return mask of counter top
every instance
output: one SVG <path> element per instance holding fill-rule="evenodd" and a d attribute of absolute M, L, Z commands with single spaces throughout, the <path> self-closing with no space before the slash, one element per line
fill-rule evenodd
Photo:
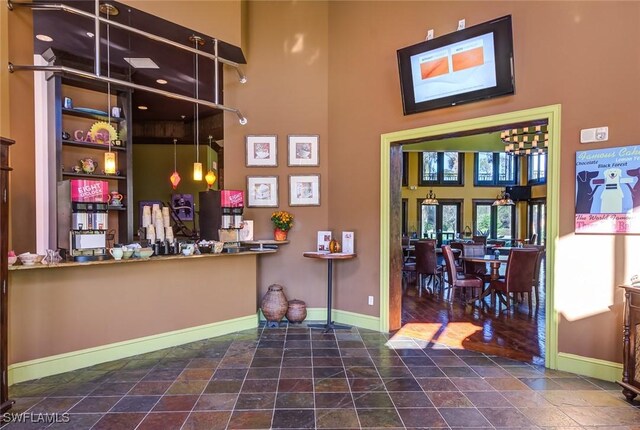
<path fill-rule="evenodd" d="M 116 260 L 110 258 L 99 261 L 75 262 L 62 262 L 56 265 L 50 265 L 39 263 L 30 266 L 16 264 L 8 267 L 9 271 L 15 271 L 41 269 L 50 269 L 74 267 L 82 267 L 98 265 L 120 264 L 124 264 L 148 262 L 174 260 L 184 260 L 221 257 L 229 257 L 258 254 L 270 254 L 278 251 L 274 249 L 265 248 L 261 251 L 249 251 L 226 253 L 221 253 L 217 254 L 213 253 L 187 256 L 181 255 L 155 256 L 145 259 L 132 257 L 128 259 Z"/>

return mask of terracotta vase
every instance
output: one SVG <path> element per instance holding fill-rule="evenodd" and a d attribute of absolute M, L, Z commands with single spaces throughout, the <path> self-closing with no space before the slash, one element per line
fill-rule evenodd
<path fill-rule="evenodd" d="M 282 230 L 278 228 L 275 228 L 274 233 L 274 237 L 276 241 L 283 241 L 287 240 L 287 237 L 288 231 Z"/>
<path fill-rule="evenodd" d="M 285 315 L 288 309 L 288 302 L 283 290 L 283 285 L 273 284 L 267 288 L 269 289 L 263 297 L 261 303 L 261 309 L 267 321 L 267 327 L 278 327 L 280 321 Z"/>

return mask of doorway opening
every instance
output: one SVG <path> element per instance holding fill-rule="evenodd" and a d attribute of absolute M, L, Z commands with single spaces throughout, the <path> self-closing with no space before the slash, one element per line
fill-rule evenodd
<path fill-rule="evenodd" d="M 545 324 L 545 367 L 557 368 L 557 317 L 554 300 L 554 273 L 555 243 L 558 237 L 558 209 L 560 150 L 560 104 L 542 107 L 408 130 L 381 135 L 381 204 L 380 295 L 381 299 L 380 318 L 382 331 L 393 331 L 401 328 L 402 305 L 402 282 L 401 275 L 403 258 L 401 245 L 402 219 L 402 198 L 401 194 L 403 146 L 428 141 L 433 141 L 454 136 L 467 136 L 499 130 L 509 127 L 520 127 L 538 122 L 546 122 L 549 136 L 546 204 L 546 228 L 546 258 L 544 270 L 546 277 Z"/>

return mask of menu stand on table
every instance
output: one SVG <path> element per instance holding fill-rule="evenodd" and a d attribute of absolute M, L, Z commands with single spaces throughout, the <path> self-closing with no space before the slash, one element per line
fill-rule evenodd
<path fill-rule="evenodd" d="M 333 267 L 333 260 L 345 260 L 355 258 L 357 254 L 331 253 L 309 252 L 304 252 L 302 256 L 309 258 L 323 259 L 327 260 L 328 266 L 328 276 L 327 287 L 328 291 L 327 306 L 327 317 L 326 324 L 308 324 L 308 327 L 313 328 L 323 328 L 325 333 L 335 329 L 350 329 L 350 326 L 336 324 L 331 320 L 332 300 L 332 289 Z"/>

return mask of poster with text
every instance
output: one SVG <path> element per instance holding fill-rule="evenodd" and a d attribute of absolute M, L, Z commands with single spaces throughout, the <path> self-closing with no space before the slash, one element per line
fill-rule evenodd
<path fill-rule="evenodd" d="M 632 234 L 640 234 L 640 145 L 630 146 L 576 152 L 576 202 L 575 229 L 576 233 Z"/>

